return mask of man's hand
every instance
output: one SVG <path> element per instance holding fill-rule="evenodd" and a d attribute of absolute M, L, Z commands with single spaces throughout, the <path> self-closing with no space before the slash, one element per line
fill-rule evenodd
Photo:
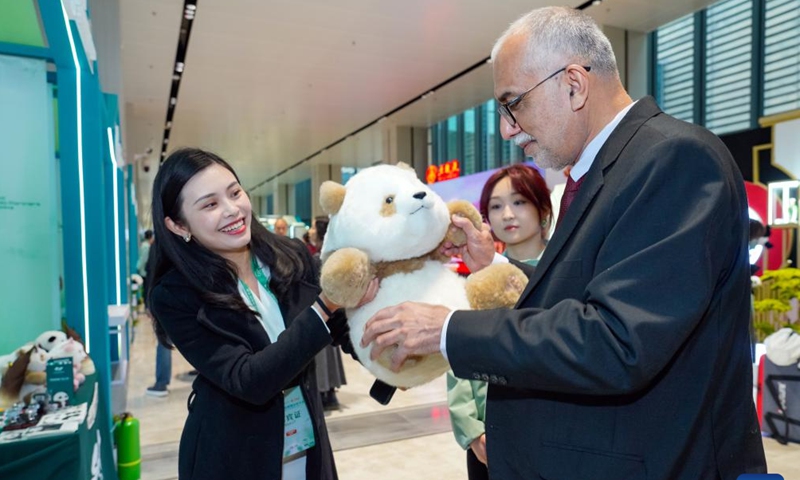
<path fill-rule="evenodd" d="M 394 346 L 398 346 L 391 358 L 391 367 L 392 371 L 398 371 L 410 356 L 428 355 L 439 352 L 442 329 L 446 318 L 450 311 L 448 307 L 409 302 L 405 302 L 399 305 L 385 308 L 379 311 L 366 323 L 364 335 L 360 343 L 364 347 L 374 341 L 374 345 L 371 351 L 371 358 L 375 361 L 385 349 Z"/>
<path fill-rule="evenodd" d="M 488 465 L 487 453 L 486 448 L 486 438 L 485 434 L 481 434 L 481 435 L 470 443 L 470 447 L 477 458 L 481 462 L 486 465 Z"/>
<path fill-rule="evenodd" d="M 459 228 L 463 230 L 467 238 L 467 243 L 459 248 L 450 242 L 445 242 L 440 250 L 442 254 L 450 256 L 460 255 L 462 259 L 471 272 L 476 272 L 487 266 L 491 265 L 495 252 L 494 241 L 488 225 L 483 224 L 480 230 L 476 228 L 468 218 L 455 215 L 453 215 L 451 228 Z"/>

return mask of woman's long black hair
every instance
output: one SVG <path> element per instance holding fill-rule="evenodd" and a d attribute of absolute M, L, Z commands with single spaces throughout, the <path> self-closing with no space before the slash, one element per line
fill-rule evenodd
<path fill-rule="evenodd" d="M 238 290 L 238 277 L 235 267 L 232 263 L 193 240 L 187 243 L 180 237 L 167 229 L 165 221 L 167 217 L 180 224 L 186 224 L 181 209 L 183 201 L 182 191 L 186 183 L 197 174 L 212 165 L 217 164 L 227 169 L 239 180 L 231 166 L 215 154 L 195 148 L 185 148 L 173 152 L 160 167 L 154 182 L 152 202 L 152 217 L 155 236 L 155 253 L 152 279 L 148 279 L 148 304 L 150 304 L 150 292 L 171 269 L 177 270 L 200 295 L 204 302 L 211 306 L 227 308 L 244 313 L 252 312 L 242 299 Z M 251 221 L 251 250 L 271 271 L 270 288 L 280 302 L 298 280 L 314 280 L 306 248 L 298 242 L 270 233 L 253 214 Z M 159 342 L 164 346 L 172 346 L 156 314 L 154 326 Z"/>

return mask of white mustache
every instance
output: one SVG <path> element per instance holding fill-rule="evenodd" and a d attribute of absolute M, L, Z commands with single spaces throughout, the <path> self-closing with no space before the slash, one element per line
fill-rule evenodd
<path fill-rule="evenodd" d="M 516 135 L 513 139 L 514 143 L 519 147 L 520 147 L 526 143 L 527 143 L 534 140 L 531 136 L 524 132 L 520 132 L 520 133 Z"/>

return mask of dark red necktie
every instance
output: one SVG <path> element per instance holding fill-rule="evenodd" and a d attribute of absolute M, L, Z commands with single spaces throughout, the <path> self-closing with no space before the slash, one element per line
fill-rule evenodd
<path fill-rule="evenodd" d="M 569 176 L 561 199 L 560 208 L 557 221 L 556 228 L 560 225 L 569 207 L 577 194 L 581 184 L 585 177 L 584 174 L 577 182 L 573 180 L 571 176 Z"/>

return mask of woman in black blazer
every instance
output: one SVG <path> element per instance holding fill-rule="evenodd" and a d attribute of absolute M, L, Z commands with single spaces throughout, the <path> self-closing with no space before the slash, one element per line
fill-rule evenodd
<path fill-rule="evenodd" d="M 160 343 L 174 345 L 199 373 L 188 401 L 189 413 L 181 439 L 179 457 L 180 479 L 337 479 L 337 475 L 315 380 L 312 359 L 321 349 L 346 333 L 343 320 L 328 321 L 336 306 L 321 295 L 317 283 L 317 269 L 302 243 L 269 233 L 252 214 L 250 202 L 231 167 L 219 157 L 195 148 L 176 151 L 161 165 L 154 184 L 152 209 L 157 251 L 149 303 Z"/>

